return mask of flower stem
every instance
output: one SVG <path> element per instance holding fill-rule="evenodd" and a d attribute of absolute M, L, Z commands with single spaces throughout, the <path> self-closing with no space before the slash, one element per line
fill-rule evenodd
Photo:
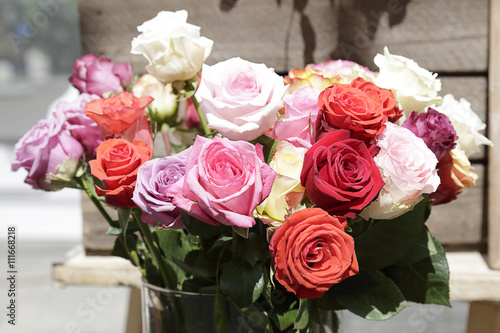
<path fill-rule="evenodd" d="M 175 285 L 170 281 L 164 259 L 161 254 L 159 249 L 152 236 L 150 228 L 148 224 L 144 223 L 134 214 L 132 214 L 135 221 L 137 222 L 139 227 L 147 246 L 151 252 L 152 255 L 156 263 L 161 275 L 163 278 L 165 285 L 167 289 L 175 290 Z"/>
<path fill-rule="evenodd" d="M 100 201 L 95 197 L 85 181 L 81 178 L 75 178 L 80 186 L 81 186 L 86 193 L 89 198 L 94 204 L 99 211 L 109 224 L 110 226 L 117 227 L 118 229 L 119 225 L 118 222 L 113 220 L 109 215 L 102 205 Z"/>
<path fill-rule="evenodd" d="M 197 100 L 194 95 L 191 97 L 193 104 L 195 107 L 198 115 L 200 119 L 200 124 L 202 127 L 204 135 L 207 136 L 211 133 L 209 129 L 208 130 L 208 125 L 206 120 L 202 113 L 201 108 Z"/>

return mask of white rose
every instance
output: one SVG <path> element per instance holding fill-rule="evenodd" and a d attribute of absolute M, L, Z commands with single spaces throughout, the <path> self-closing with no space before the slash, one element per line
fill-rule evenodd
<path fill-rule="evenodd" d="M 304 195 L 304 187 L 301 185 L 300 178 L 305 153 L 308 149 L 296 147 L 286 141 L 277 146 L 272 160 L 269 165 L 277 174 L 272 187 L 270 195 L 256 208 L 256 217 L 262 219 L 265 223 L 274 222 L 283 222 L 285 217 L 290 209 L 295 209 L 300 203 Z"/>
<path fill-rule="evenodd" d="M 458 101 L 450 94 L 448 94 L 443 97 L 442 103 L 432 107 L 447 116 L 450 120 L 455 130 L 458 137 L 457 143 L 457 147 L 463 150 L 467 156 L 469 156 L 480 151 L 479 145 L 492 145 L 491 141 L 478 132 L 485 129 L 486 126 L 475 112 L 471 108 L 471 104 L 466 100 L 462 98 Z"/>
<path fill-rule="evenodd" d="M 273 69 L 267 67 L 263 64 L 257 64 L 238 58 L 233 58 L 211 66 L 204 65 L 200 84 L 195 96 L 198 100 L 209 127 L 215 129 L 225 137 L 234 140 L 241 140 L 250 141 L 267 132 L 273 125 L 277 118 L 278 110 L 283 107 L 282 98 L 287 88 L 283 82 L 283 78 L 275 73 Z"/>
<path fill-rule="evenodd" d="M 149 73 L 153 75 L 164 84 L 173 82 L 179 80 L 183 81 L 191 79 L 196 76 L 201 69 L 203 63 L 210 53 L 214 42 L 204 37 L 200 37 L 200 27 L 187 23 L 187 19 L 188 13 L 184 10 L 173 12 L 169 12 L 165 11 L 159 12 L 155 18 L 145 22 L 137 28 L 141 34 L 133 39 L 131 45 L 131 54 L 142 54 L 150 63 L 145 67 Z"/>
<path fill-rule="evenodd" d="M 417 137 L 407 129 L 388 122 L 384 131 L 376 140 L 380 150 L 374 161 L 380 170 L 385 184 L 381 190 L 378 198 L 360 213 L 363 218 L 388 219 L 394 218 L 408 211 L 422 199 L 422 194 L 430 194 L 438 188 L 440 181 L 436 168 L 438 162 L 435 155 L 426 145 L 422 139 Z"/>
<path fill-rule="evenodd" d="M 413 60 L 400 56 L 390 54 L 386 46 L 383 54 L 377 54 L 374 59 L 375 64 L 379 67 L 379 73 L 373 81 L 376 85 L 382 88 L 391 89 L 399 102 L 406 116 L 407 116 L 413 111 L 424 112 L 427 107 L 440 101 L 441 100 L 437 93 L 441 88 L 441 81 L 435 78 L 438 76 L 422 68 Z"/>

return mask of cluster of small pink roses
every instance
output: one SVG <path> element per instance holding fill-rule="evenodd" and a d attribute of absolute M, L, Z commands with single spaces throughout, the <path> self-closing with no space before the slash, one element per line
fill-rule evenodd
<path fill-rule="evenodd" d="M 172 68 L 162 68 L 159 54 L 171 56 L 149 40 L 159 37 L 154 32 L 157 25 L 153 19 L 140 27 L 141 34 L 132 44 L 134 53 L 143 53 L 151 61 L 148 70 L 158 78 L 141 78 L 132 89 L 135 95 L 125 90 L 131 83 L 131 67 L 126 64 L 113 65 L 109 59 L 88 55 L 77 60 L 70 82 L 82 93 L 74 103 L 61 103 L 53 118 L 39 123 L 17 143 L 13 169 L 24 168 L 30 173 L 25 180 L 35 188 L 54 190 L 74 185 L 83 161 L 89 162 L 92 175 L 102 183 L 94 188 L 112 206 L 123 209 L 138 207 L 143 211 L 142 221 L 163 228 L 183 228 L 181 211 L 208 224 L 233 226 L 243 237 L 258 219 L 269 225 L 271 253 L 278 281 L 300 298 L 318 298 L 334 284 L 358 272 L 353 238 L 345 232 L 349 219 L 391 219 L 407 212 L 427 194 L 440 203 L 451 201 L 465 187 L 473 185 L 477 176 L 473 174 L 467 156 L 475 152 L 479 144 L 490 144 L 479 132 L 482 122 L 465 107 L 457 107 L 449 113 L 446 102 L 459 103 L 450 97 L 441 100 L 438 94 L 440 83 L 434 76 L 408 59 L 386 53 L 375 58 L 380 70 L 376 73 L 354 63 L 337 60 L 293 70 L 284 79 L 265 66 L 234 58 L 212 66 L 204 65 L 196 93 L 190 100 L 191 124 L 199 100 L 201 120 L 206 120 L 205 137 L 200 134 L 189 148 L 175 155 L 153 158 L 153 133 L 150 125 L 162 118 L 178 117 L 179 109 L 173 89 L 181 81 L 197 81 L 199 69 L 178 70 L 181 62 L 171 59 Z M 182 33 L 193 34 L 190 56 L 201 65 L 208 55 L 211 44 L 188 26 Z M 263 147 L 263 136 L 276 140 L 272 147 Z M 266 162 L 264 148 L 271 150 Z M 178 30 L 169 31 L 175 36 Z"/>

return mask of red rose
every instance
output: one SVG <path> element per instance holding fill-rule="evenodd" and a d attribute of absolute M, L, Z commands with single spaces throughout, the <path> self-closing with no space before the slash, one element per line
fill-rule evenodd
<path fill-rule="evenodd" d="M 295 212 L 276 230 L 270 241 L 270 249 L 276 273 L 275 277 L 288 290 L 296 294 L 298 298 L 319 298 L 333 285 L 359 272 L 359 268 L 354 249 L 354 241 L 352 237 L 344 232 L 347 222 L 345 218 L 332 216 L 318 208 L 309 208 Z"/>
<path fill-rule="evenodd" d="M 368 140 L 382 133 L 385 127 L 388 117 L 384 114 L 385 108 L 390 108 L 392 103 L 386 94 L 380 91 L 376 92 L 373 87 L 378 88 L 374 85 L 360 85 L 366 88 L 366 92 L 354 86 L 343 84 L 334 84 L 321 92 L 318 102 L 320 109 L 316 123 L 316 138 L 322 138 L 324 132 L 329 132 L 333 129 L 344 129 L 353 131 L 354 137 L 366 140 Z M 353 85 L 357 85 L 361 81 L 355 81 Z M 384 103 L 387 104 L 384 108 Z"/>
<path fill-rule="evenodd" d="M 96 185 L 95 187 L 96 193 L 100 196 L 104 196 L 107 203 L 118 208 L 131 208 L 136 207 L 131 198 L 135 187 L 138 169 L 144 163 L 152 158 L 152 149 L 141 141 L 135 141 L 132 143 L 122 139 L 111 139 L 103 142 L 99 145 L 96 151 L 97 158 L 89 162 L 92 175 L 102 181 L 104 189 L 102 189 Z"/>
<path fill-rule="evenodd" d="M 377 148 L 373 146 L 369 150 L 363 141 L 350 138 L 350 133 L 345 130 L 337 130 L 328 134 L 309 149 L 305 154 L 303 167 L 301 173 L 301 182 L 305 189 L 306 194 L 311 203 L 333 215 L 343 216 L 352 218 L 376 198 L 384 184 L 380 172 L 373 159 L 370 150 Z"/>
<path fill-rule="evenodd" d="M 365 81 L 365 80 L 359 77 L 351 82 L 350 86 L 357 88 L 369 95 L 372 99 L 380 101 L 382 107 L 382 111 L 387 118 L 391 122 L 395 122 L 403 115 L 403 111 L 398 106 L 398 102 L 395 98 L 392 90 L 380 88 L 373 83 Z"/>

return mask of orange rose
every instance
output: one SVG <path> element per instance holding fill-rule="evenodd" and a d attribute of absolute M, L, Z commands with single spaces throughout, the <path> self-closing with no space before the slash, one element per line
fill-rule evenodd
<path fill-rule="evenodd" d="M 275 277 L 288 290 L 296 294 L 298 298 L 319 298 L 333 285 L 359 272 L 358 264 L 354 250 L 354 241 L 352 237 L 344 232 L 347 222 L 346 218 L 332 216 L 320 208 L 309 208 L 300 210 L 289 216 L 273 235 L 270 242 L 270 249 L 276 272 Z"/>
<path fill-rule="evenodd" d="M 96 159 L 89 162 L 92 175 L 102 181 L 104 189 L 102 189 L 96 185 L 95 187 L 96 193 L 100 196 L 104 196 L 107 203 L 118 208 L 131 208 L 136 207 L 131 198 L 135 187 L 138 169 L 144 163 L 152 158 L 153 152 L 149 146 L 140 141 L 135 141 L 132 143 L 122 139 L 111 139 L 103 142 L 97 147 L 96 154 Z"/>
<path fill-rule="evenodd" d="M 463 150 L 455 148 L 445 155 L 439 162 L 437 166 L 438 172 L 441 182 L 436 191 L 430 195 L 430 199 L 433 199 L 433 205 L 448 203 L 456 199 L 458 194 L 465 188 L 468 188 L 475 185 L 478 175 L 471 171 L 472 167 L 471 164 Z"/>
<path fill-rule="evenodd" d="M 89 103 L 85 106 L 85 115 L 94 120 L 98 125 L 104 137 L 118 136 L 118 135 L 126 130 L 139 119 L 145 115 L 145 108 L 153 101 L 153 97 L 147 96 L 137 98 L 132 94 L 127 92 L 123 92 L 108 98 L 97 99 Z"/>
<path fill-rule="evenodd" d="M 363 139 L 369 139 L 383 132 L 387 118 L 384 112 L 382 103 L 379 97 L 374 97 L 372 93 L 367 93 L 358 88 L 343 84 L 335 84 L 321 92 L 318 103 L 320 110 L 316 122 L 317 134 L 316 139 L 325 132 L 329 132 L 333 129 L 343 129 L 352 130 L 354 138 Z"/>

